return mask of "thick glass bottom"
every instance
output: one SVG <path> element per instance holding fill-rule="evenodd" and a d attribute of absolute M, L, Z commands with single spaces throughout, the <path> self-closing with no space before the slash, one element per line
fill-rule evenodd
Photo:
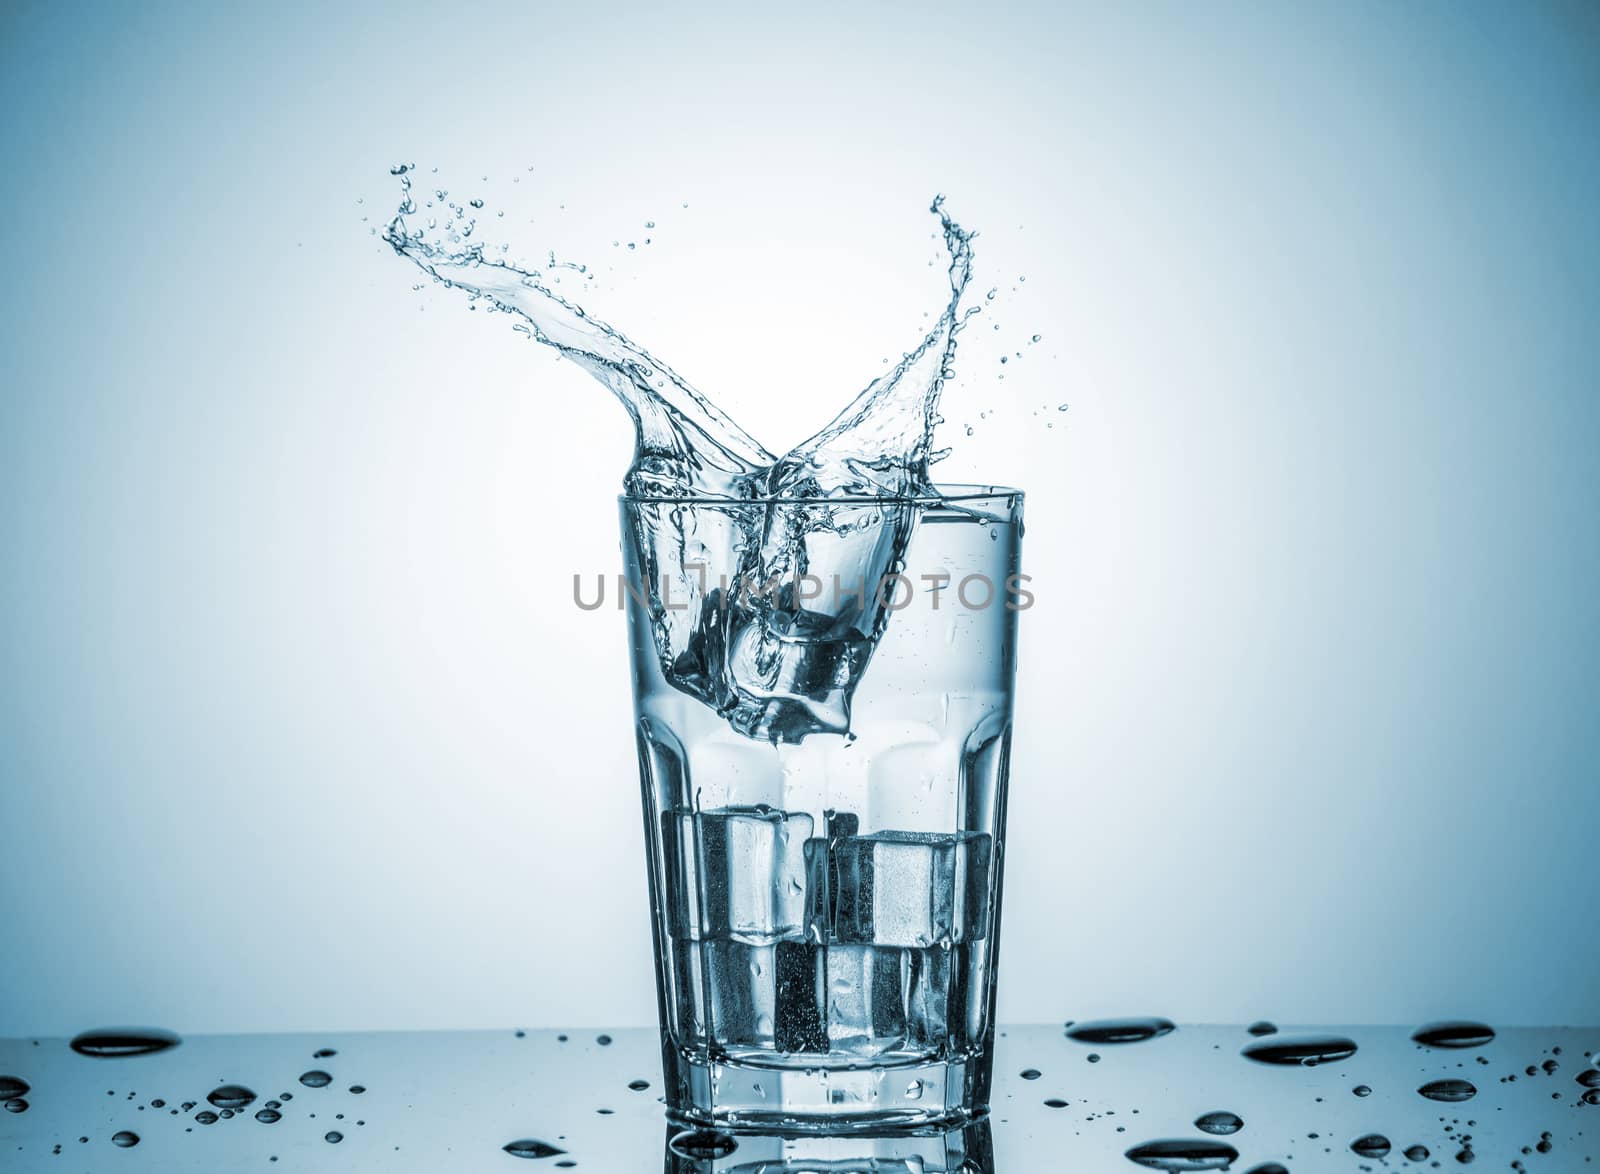
<path fill-rule="evenodd" d="M 675 1119 L 695 1125 L 735 1130 L 831 1133 L 887 1131 L 904 1132 L 955 1127 L 987 1113 L 986 1084 L 980 1095 L 978 1056 L 949 1061 L 883 1063 L 856 1068 L 792 1066 L 743 1062 L 729 1059 L 708 1062 L 680 1055 L 667 1109 Z"/>

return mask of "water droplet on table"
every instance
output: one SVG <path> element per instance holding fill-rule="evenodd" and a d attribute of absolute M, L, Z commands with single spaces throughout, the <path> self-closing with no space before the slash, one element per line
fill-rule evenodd
<path fill-rule="evenodd" d="M 502 1147 L 505 1152 L 519 1158 L 534 1159 L 551 1157 L 565 1153 L 562 1149 L 536 1139 L 521 1139 L 509 1143 Z"/>
<path fill-rule="evenodd" d="M 1495 1038 L 1495 1031 L 1485 1024 L 1469 1021 L 1442 1021 L 1422 1026 L 1410 1037 L 1417 1043 L 1436 1048 L 1469 1048 L 1485 1045 Z"/>
<path fill-rule="evenodd" d="M 200 1124 L 205 1125 L 215 1124 L 219 1119 L 218 1114 L 207 1109 L 196 1114 L 195 1121 Z"/>
<path fill-rule="evenodd" d="M 1237 1115 L 1227 1111 L 1214 1111 L 1203 1114 L 1195 1120 L 1194 1125 L 1203 1132 L 1215 1135 L 1230 1135 L 1239 1131 L 1245 1122 Z"/>
<path fill-rule="evenodd" d="M 730 1135 L 710 1130 L 690 1130 L 674 1135 L 668 1143 L 669 1149 L 683 1157 L 700 1160 L 716 1160 L 729 1156 L 737 1149 L 737 1141 Z"/>
<path fill-rule="evenodd" d="M 343 1134 L 337 1131 L 330 1131 L 324 1135 L 324 1140 L 331 1144 L 337 1144 L 343 1140 Z"/>
<path fill-rule="evenodd" d="M 1350 1149 L 1360 1156 L 1371 1158 L 1382 1158 L 1390 1152 L 1391 1146 L 1389 1139 L 1380 1134 L 1369 1134 L 1358 1138 L 1351 1142 Z"/>
<path fill-rule="evenodd" d="M 264 1107 L 255 1114 L 255 1119 L 259 1122 L 266 1124 L 270 1124 L 278 1122 L 281 1118 L 281 1114 L 275 1109 L 268 1107 Z"/>
<path fill-rule="evenodd" d="M 240 1109 L 245 1107 L 256 1099 L 256 1094 L 251 1090 L 243 1086 L 234 1084 L 227 1084 L 214 1089 L 206 1098 L 214 1106 L 224 1109 Z"/>
<path fill-rule="evenodd" d="M 160 1029 L 142 1028 L 100 1028 L 81 1033 L 70 1041 L 71 1049 L 83 1055 L 104 1058 L 112 1058 L 151 1054 L 167 1050 L 181 1043 L 180 1037 L 174 1033 Z"/>
<path fill-rule="evenodd" d="M 1020 1078 L 1027 1080 L 1036 1080 L 1040 1078 L 1042 1074 L 1039 1070 L 1030 1068 L 1020 1071 Z"/>
<path fill-rule="evenodd" d="M 1450 1103 L 1461 1102 L 1471 1099 L 1477 1092 L 1476 1087 L 1468 1081 L 1457 1079 L 1440 1079 L 1423 1084 L 1417 1091 L 1422 1096 L 1431 1100 Z"/>
<path fill-rule="evenodd" d="M 1247 1033 L 1257 1037 L 1275 1034 L 1278 1030 L 1277 1026 L 1269 1021 L 1262 1020 L 1254 1022 L 1247 1027 Z"/>
<path fill-rule="evenodd" d="M 1093 1021 L 1075 1024 L 1066 1030 L 1067 1037 L 1080 1042 L 1099 1044 L 1121 1044 L 1141 1042 L 1165 1035 L 1173 1031 L 1176 1026 L 1169 1020 L 1157 1017 L 1147 1017 Z"/>
<path fill-rule="evenodd" d="M 1372 1090 L 1369 1085 L 1362 1084 L 1358 1084 L 1351 1090 L 1355 1096 L 1364 1098 L 1371 1095 Z"/>
<path fill-rule="evenodd" d="M 1247 1045 L 1240 1054 L 1257 1062 L 1278 1065 L 1300 1065 L 1311 1066 L 1343 1060 L 1355 1054 L 1358 1045 L 1346 1037 L 1328 1035 L 1268 1039 Z"/>
<path fill-rule="evenodd" d="M 1404 1150 L 1404 1155 L 1409 1161 L 1418 1162 L 1427 1160 L 1430 1156 L 1430 1152 L 1426 1146 L 1419 1145 L 1413 1145 Z"/>
<path fill-rule="evenodd" d="M 1238 1159 L 1238 1151 L 1227 1143 L 1211 1140 L 1164 1139 L 1144 1143 L 1127 1150 L 1125 1156 L 1134 1163 L 1150 1168 L 1166 1171 L 1200 1171 L 1225 1169 Z"/>
<path fill-rule="evenodd" d="M 25 1081 L 17 1077 L 11 1076 L 0 1076 L 0 1100 L 23 1096 L 29 1091 L 31 1086 Z"/>
<path fill-rule="evenodd" d="M 303 1085 L 313 1088 L 324 1088 L 331 1082 L 332 1077 L 327 1072 L 320 1070 L 312 1070 L 304 1073 L 299 1077 L 299 1082 Z"/>
<path fill-rule="evenodd" d="M 140 1138 L 136 1133 L 124 1130 L 114 1134 L 112 1138 L 113 1144 L 121 1148 L 130 1148 L 139 1144 Z"/>
<path fill-rule="evenodd" d="M 649 1081 L 642 1079 L 636 1079 L 629 1082 L 627 1087 L 633 1091 L 644 1091 L 650 1087 Z"/>
<path fill-rule="evenodd" d="M 29 1103 L 26 1099 L 19 1097 L 13 1097 L 5 1101 L 3 1106 L 8 1113 L 19 1114 L 25 1112 L 29 1107 Z"/>

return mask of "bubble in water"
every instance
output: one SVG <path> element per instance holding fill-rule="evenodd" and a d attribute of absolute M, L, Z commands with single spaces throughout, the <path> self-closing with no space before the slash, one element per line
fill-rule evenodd
<path fill-rule="evenodd" d="M 29 1103 L 26 1099 L 19 1097 L 13 1097 L 5 1101 L 3 1106 L 8 1113 L 19 1114 L 26 1111 L 29 1107 Z"/>
<path fill-rule="evenodd" d="M 225 1109 L 240 1109 L 245 1107 L 256 1099 L 256 1094 L 251 1090 L 243 1086 L 234 1084 L 227 1084 L 214 1089 L 206 1098 L 212 1105 Z"/>
<path fill-rule="evenodd" d="M 270 1124 L 278 1122 L 281 1118 L 281 1114 L 276 1110 L 272 1108 L 264 1108 L 255 1113 L 255 1119 L 259 1122 L 266 1124 Z"/>
<path fill-rule="evenodd" d="M 1276 1034 L 1278 1030 L 1277 1026 L 1269 1021 L 1255 1021 L 1246 1028 L 1249 1035 L 1257 1037 Z"/>
<path fill-rule="evenodd" d="M 1390 1152 L 1391 1142 L 1383 1135 L 1374 1133 L 1362 1136 L 1351 1142 L 1350 1149 L 1361 1156 L 1371 1158 L 1382 1158 Z"/>
<path fill-rule="evenodd" d="M 1352 1091 L 1355 1096 L 1364 1098 L 1371 1095 L 1372 1089 L 1363 1083 L 1354 1087 Z"/>
<path fill-rule="evenodd" d="M 337 1144 L 343 1140 L 343 1134 L 337 1131 L 329 1131 L 324 1136 L 324 1140 L 331 1144 Z"/>
<path fill-rule="evenodd" d="M 1471 1082 L 1459 1079 L 1440 1079 L 1423 1084 L 1417 1091 L 1422 1096 L 1431 1100 L 1450 1103 L 1467 1101 L 1477 1094 L 1477 1089 Z"/>
<path fill-rule="evenodd" d="M 330 1083 L 332 1078 L 330 1074 L 321 1070 L 311 1070 L 302 1074 L 299 1078 L 300 1084 L 313 1088 L 324 1088 Z"/>
<path fill-rule="evenodd" d="M 1031 1068 L 1021 1070 L 1020 1074 L 1021 1078 L 1027 1080 L 1036 1080 L 1040 1078 L 1042 1074 L 1039 1070 Z"/>
<path fill-rule="evenodd" d="M 0 1075 L 0 1100 L 23 1096 L 29 1091 L 31 1086 L 25 1081 L 17 1077 Z"/>
<path fill-rule="evenodd" d="M 1468 1021 L 1443 1021 L 1422 1026 L 1410 1037 L 1417 1043 L 1436 1048 L 1469 1048 L 1485 1045 L 1495 1038 L 1495 1031 L 1485 1024 Z"/>
<path fill-rule="evenodd" d="M 1125 1156 L 1136 1164 L 1164 1171 L 1200 1171 L 1225 1169 L 1238 1159 L 1238 1151 L 1227 1143 L 1210 1140 L 1164 1139 L 1145 1143 L 1127 1150 Z"/>
<path fill-rule="evenodd" d="M 140 1028 L 102 1028 L 83 1032 L 71 1040 L 70 1045 L 73 1050 L 83 1055 L 104 1058 L 113 1058 L 157 1053 L 174 1047 L 181 1043 L 180 1037 L 174 1033 L 160 1029 Z"/>
<path fill-rule="evenodd" d="M 521 1139 L 509 1143 L 502 1147 L 504 1151 L 518 1158 L 534 1159 L 552 1157 L 566 1152 L 537 1139 Z"/>
<path fill-rule="evenodd" d="M 1091 1021 L 1074 1025 L 1066 1030 L 1067 1037 L 1080 1042 L 1099 1044 L 1120 1044 L 1141 1042 L 1165 1035 L 1173 1031 L 1175 1026 L 1170 1020 L 1156 1017 Z"/>
<path fill-rule="evenodd" d="M 1419 1144 L 1408 1147 L 1404 1152 L 1404 1156 L 1410 1161 L 1417 1162 L 1426 1161 L 1430 1155 L 1428 1148 Z"/>
<path fill-rule="evenodd" d="M 124 1130 L 116 1133 L 112 1138 L 113 1144 L 121 1148 L 130 1148 L 139 1144 L 140 1137 L 131 1131 Z"/>
<path fill-rule="evenodd" d="M 196 1122 L 203 1125 L 208 1125 L 216 1123 L 219 1119 L 218 1114 L 209 1110 L 204 1110 L 196 1114 L 195 1119 Z"/>
<path fill-rule="evenodd" d="M 1194 1125 L 1203 1132 L 1214 1135 L 1230 1135 L 1239 1131 L 1245 1122 L 1237 1115 L 1227 1111 L 1214 1111 L 1203 1114 L 1195 1120 Z"/>
<path fill-rule="evenodd" d="M 1312 1066 L 1346 1059 L 1357 1052 L 1357 1045 L 1347 1037 L 1331 1036 L 1311 1036 L 1265 1040 L 1247 1045 L 1240 1054 L 1258 1062 L 1277 1065 L 1297 1065 Z"/>
<path fill-rule="evenodd" d="M 676 1134 L 668 1141 L 669 1149 L 681 1156 L 694 1160 L 715 1161 L 731 1155 L 737 1148 L 736 1140 L 727 1134 L 709 1130 L 691 1130 Z"/>

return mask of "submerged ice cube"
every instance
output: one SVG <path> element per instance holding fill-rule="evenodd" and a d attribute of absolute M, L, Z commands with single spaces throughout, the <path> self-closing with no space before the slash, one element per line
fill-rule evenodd
<path fill-rule="evenodd" d="M 811 941 L 884 946 L 924 947 L 980 940 L 988 935 L 990 869 L 993 838 L 984 832 L 934 833 L 883 831 L 865 835 L 848 835 L 809 839 L 804 847 L 807 876 L 806 930 Z"/>
<path fill-rule="evenodd" d="M 661 813 L 670 933 L 677 939 L 731 938 L 760 946 L 802 932 L 805 904 L 803 847 L 815 824 L 809 814 L 786 812 L 763 805 L 728 807 L 699 812 L 676 809 Z"/>

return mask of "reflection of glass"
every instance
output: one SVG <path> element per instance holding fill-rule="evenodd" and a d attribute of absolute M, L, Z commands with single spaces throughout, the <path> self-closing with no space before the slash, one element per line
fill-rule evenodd
<path fill-rule="evenodd" d="M 866 584 L 867 601 L 836 601 L 833 583 L 749 603 L 707 590 L 694 623 L 699 633 L 686 654 L 662 636 L 663 603 L 643 590 L 628 596 L 637 722 L 654 921 L 667 1105 L 677 1117 L 705 1124 L 826 1131 L 957 1122 L 988 1106 L 1017 609 L 1029 602 L 1018 577 L 1022 494 L 984 489 L 920 502 L 830 501 L 826 537 L 885 531 L 889 515 L 909 514 L 892 584 Z M 640 535 L 661 534 L 663 508 L 675 514 L 679 547 L 716 548 L 714 535 L 806 531 L 817 539 L 817 501 L 624 501 L 623 526 L 630 582 L 643 583 Z M 840 734 L 809 724 L 798 740 L 743 734 L 705 700 L 723 685 L 683 686 L 685 662 L 714 665 L 739 656 L 743 673 L 729 711 L 838 715 Z M 770 697 L 745 688 L 767 662 L 774 666 Z M 895 603 L 872 622 L 871 597 L 881 589 Z M 711 557 L 709 582 L 725 573 Z"/>
<path fill-rule="evenodd" d="M 832 1135 L 814 1133 L 722 1134 L 689 1130 L 669 1124 L 666 1134 L 663 1174 L 952 1174 L 996 1174 L 989 1120 L 983 1120 L 950 1130 L 892 1134 L 855 1133 Z"/>

